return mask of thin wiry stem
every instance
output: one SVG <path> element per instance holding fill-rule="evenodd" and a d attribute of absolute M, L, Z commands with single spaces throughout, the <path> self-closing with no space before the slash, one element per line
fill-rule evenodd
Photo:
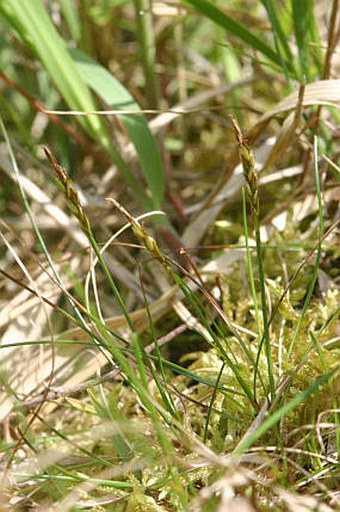
<path fill-rule="evenodd" d="M 250 204 L 254 225 L 255 236 L 260 288 L 261 304 L 263 324 L 263 332 L 267 363 L 267 367 L 271 399 L 273 400 L 275 396 L 275 389 L 274 370 L 272 358 L 269 330 L 268 314 L 265 287 L 265 277 L 264 273 L 262 251 L 260 231 L 260 211 L 258 185 L 258 177 L 255 168 L 255 159 L 252 151 L 242 133 L 235 118 L 230 117 L 235 131 L 236 137 L 239 147 L 239 154 L 243 168 L 245 183 L 246 196 Z M 259 340 L 263 337 L 259 335 Z M 259 346 L 259 351 L 262 349 Z"/>

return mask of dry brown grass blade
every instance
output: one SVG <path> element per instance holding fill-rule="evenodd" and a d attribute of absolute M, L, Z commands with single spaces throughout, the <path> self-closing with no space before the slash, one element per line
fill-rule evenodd
<path fill-rule="evenodd" d="M 315 106 L 330 106 L 340 109 L 340 80 L 327 80 L 321 80 L 306 85 L 304 89 L 302 107 Z M 252 143 L 258 136 L 271 118 L 278 114 L 283 113 L 296 108 L 299 105 L 300 87 L 281 101 L 274 107 L 263 114 L 253 128 L 248 132 L 248 140 Z"/>
<path fill-rule="evenodd" d="M 46 326 L 51 328 L 50 319 L 53 310 L 46 305 L 51 302 L 47 297 L 58 297 L 61 291 L 45 272 L 31 274 L 12 246 L 6 240 L 1 233 L 1 237 L 10 251 L 20 269 L 24 274 L 24 280 L 29 282 L 31 289 L 23 281 L 22 285 L 23 290 L 15 296 L 0 314 L 0 326 L 7 327 L 2 336 L 0 356 L 1 368 L 1 377 L 5 390 L 0 392 L 0 419 L 4 418 L 10 411 L 17 397 L 25 396 L 50 378 L 54 371 L 55 356 L 53 344 L 48 347 L 41 345 L 39 347 L 27 346 L 25 342 L 29 341 L 33 344 L 35 340 L 41 338 Z M 13 277 L 13 282 L 21 284 L 20 280 Z M 2 269 L 1 274 L 7 274 Z M 7 393 L 10 388 L 12 393 Z"/>
<path fill-rule="evenodd" d="M 62 384 L 64 388 L 71 388 L 86 380 L 98 372 L 108 361 L 104 354 L 98 350 L 94 344 L 92 349 L 77 344 L 73 346 L 68 345 L 66 349 L 56 346 L 55 368 L 55 372 L 58 372 L 58 381 Z M 150 305 L 149 309 L 153 322 L 156 322 L 171 310 L 173 300 L 178 291 L 178 287 L 174 286 L 165 294 L 159 299 Z M 72 340 L 76 342 L 89 341 L 93 339 L 90 333 L 80 328 L 72 328 L 60 334 L 55 338 L 58 340 Z M 123 336 L 130 332 L 125 315 L 119 315 L 106 320 L 106 324 L 107 328 Z M 146 308 L 143 308 L 130 313 L 136 329 L 141 334 L 149 325 L 149 318 Z M 56 402 L 44 404 L 39 412 L 46 417 L 58 406 L 58 399 Z M 31 386 L 30 392 L 41 393 L 41 387 L 35 387 Z M 8 402 L 6 409 L 7 414 L 11 409 L 12 402 Z M 76 365 L 77 371 L 72 368 Z M 48 353 L 46 356 L 48 362 Z"/>
<path fill-rule="evenodd" d="M 302 104 L 304 107 L 316 105 L 322 105 L 331 106 L 336 108 L 340 108 L 340 79 L 332 80 L 321 80 L 305 85 Z M 279 113 L 282 113 L 296 108 L 299 103 L 300 88 L 286 97 L 273 108 L 266 112 L 258 121 L 259 124 Z"/>
<path fill-rule="evenodd" d="M 280 499 L 280 501 L 284 503 L 288 512 L 310 512 L 314 511 L 323 512 L 334 512 L 334 510 L 338 510 L 324 503 L 319 503 L 318 499 L 311 495 L 306 495 L 300 496 L 281 487 L 275 486 L 275 492 Z M 339 506 L 339 500 L 337 499 L 334 504 L 335 505 Z"/>
<path fill-rule="evenodd" d="M 300 123 L 303 109 L 303 102 L 304 96 L 305 86 L 304 84 L 300 86 L 298 98 L 298 102 L 294 110 L 291 114 L 287 116 L 278 134 L 274 145 L 269 155 L 263 166 L 262 171 L 264 171 L 275 164 L 277 161 L 292 144 L 295 137 L 296 131 Z"/>
<path fill-rule="evenodd" d="M 17 400 L 4 394 L 1 400 L 0 420 L 4 419 L 10 412 L 15 404 L 20 405 L 21 399 L 25 400 L 28 395 L 41 392 L 44 387 L 44 383 L 49 376 L 51 371 L 52 353 L 54 357 L 54 373 L 58 376 L 58 380 L 65 386 L 73 386 L 85 380 L 100 370 L 107 362 L 106 357 L 96 349 L 92 350 L 77 344 L 69 345 L 65 348 L 56 345 L 52 347 L 53 343 L 51 339 L 51 345 L 38 348 L 27 346 L 20 348 L 10 349 L 16 357 L 15 361 L 9 353 L 10 358 L 9 363 L 12 369 L 11 385 L 19 399 Z M 178 292 L 178 287 L 174 286 L 159 299 L 150 305 L 149 309 L 153 322 L 156 322 L 171 310 L 173 300 Z M 91 335 L 86 331 L 80 328 L 72 328 L 56 336 L 56 340 L 91 341 Z M 131 317 L 134 322 L 137 331 L 141 333 L 150 325 L 146 307 L 131 313 Z M 125 316 L 121 315 L 108 319 L 106 323 L 108 328 L 122 335 L 129 330 Z M 44 413 L 50 412 L 54 407 L 44 408 Z M 78 369 L 76 373 L 72 368 L 76 364 Z M 15 367 L 15 373 L 12 372 Z"/>
<path fill-rule="evenodd" d="M 69 236 L 73 240 L 81 247 L 88 249 L 89 245 L 88 239 L 78 226 L 74 219 L 53 203 L 50 198 L 45 192 L 29 179 L 25 176 L 20 176 L 21 182 L 26 194 L 48 214 L 60 228 L 64 230 Z M 112 272 L 117 279 L 133 290 L 138 294 L 140 293 L 139 289 L 131 272 L 110 255 L 104 255 Z M 4 156 L 6 147 L 0 144 L 0 164 L 1 168 L 13 181 L 17 181 L 12 165 L 8 158 Z"/>
<path fill-rule="evenodd" d="M 17 294 L 1 309 L 0 316 L 0 329 L 4 329 L 8 324 L 12 325 L 16 323 L 21 323 L 21 318 L 27 322 L 32 321 L 30 317 L 35 308 L 36 308 L 42 303 L 36 295 L 32 295 L 29 290 L 23 290 Z M 35 281 L 39 287 L 41 293 L 45 298 L 50 300 L 56 298 L 60 292 L 60 288 L 53 284 L 49 276 L 44 271 L 38 275 L 35 276 Z M 7 335 L 5 331 L 1 338 L 3 343 L 17 343 L 24 339 L 28 339 L 28 332 L 24 331 L 22 336 Z M 29 338 L 30 339 L 36 339 L 36 335 L 33 332 L 33 337 Z M 67 287 L 67 283 L 63 285 Z"/>

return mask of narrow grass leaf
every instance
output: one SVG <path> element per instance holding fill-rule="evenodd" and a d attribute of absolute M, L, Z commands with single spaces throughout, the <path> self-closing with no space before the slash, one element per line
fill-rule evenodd
<path fill-rule="evenodd" d="M 12 475 L 23 480 L 28 479 L 29 481 L 38 480 L 44 481 L 47 480 L 53 482 L 68 482 L 70 483 L 85 482 L 88 484 L 93 484 L 98 487 L 102 486 L 120 490 L 131 491 L 133 490 L 133 484 L 129 482 L 109 480 L 91 478 L 78 472 L 79 473 L 67 474 L 38 474 L 34 473 L 34 474 L 18 472 L 13 472 Z M 64 468 L 61 469 L 65 472 Z"/>
<path fill-rule="evenodd" d="M 65 45 L 51 21 L 43 5 L 40 0 L 23 0 L 19 3 L 15 0 L 0 3 L 0 11 L 18 31 L 18 35 L 26 42 L 37 57 L 43 64 L 52 80 L 65 100 L 71 108 L 88 111 L 94 109 L 94 104 L 90 92 L 84 83 L 76 67 L 68 53 Z M 81 119 L 82 124 L 94 137 L 103 139 L 104 145 L 109 143 L 105 128 L 101 120 L 95 117 Z"/>
<path fill-rule="evenodd" d="M 89 89 L 83 79 L 77 66 L 67 50 L 65 43 L 56 30 L 40 0 L 23 0 L 19 3 L 14 0 L 10 0 L 6 3 L 0 2 L 0 12 L 4 15 L 20 37 L 29 47 L 42 63 L 64 100 L 72 110 L 88 112 L 95 110 L 95 106 Z M 97 116 L 83 116 L 79 121 L 90 135 L 99 143 L 117 165 L 125 180 L 145 207 L 152 208 L 153 204 L 139 182 L 113 145 L 103 121 Z M 153 187 L 152 192 L 156 194 L 157 186 Z M 157 197 L 161 196 L 160 190 Z"/>
<path fill-rule="evenodd" d="M 194 311 L 196 316 L 207 330 L 211 337 L 211 341 L 207 340 L 213 347 L 217 349 L 222 360 L 230 369 L 234 375 L 239 385 L 249 400 L 254 410 L 257 410 L 257 405 L 253 395 L 252 390 L 247 381 L 243 378 L 242 374 L 239 370 L 238 361 L 234 356 L 233 352 L 231 350 L 229 355 L 224 345 L 228 348 L 228 344 L 223 343 L 224 339 L 223 333 L 219 329 L 217 323 L 214 323 L 214 327 L 220 335 L 215 333 L 206 317 L 206 311 L 202 302 L 193 294 L 184 281 L 178 281 L 178 284 L 188 300 Z M 240 344 L 248 357 L 251 363 L 253 363 L 251 353 L 246 348 L 245 344 L 236 331 L 232 331 L 234 336 L 240 341 Z"/>
<path fill-rule="evenodd" d="M 317 281 L 321 256 L 324 224 L 323 217 L 323 209 L 321 188 L 318 163 L 318 146 L 317 137 L 314 137 L 314 169 L 316 188 L 316 192 L 318 204 L 318 213 L 319 221 L 318 225 L 319 233 L 319 242 L 316 253 L 316 256 L 311 279 L 297 325 L 296 325 L 288 351 L 288 356 L 291 356 L 295 344 L 308 307 L 311 301 L 313 292 Z"/>
<path fill-rule="evenodd" d="M 259 439 L 278 423 L 280 420 L 296 407 L 305 402 L 310 395 L 328 381 L 339 369 L 339 367 L 334 368 L 334 369 L 318 378 L 309 388 L 301 392 L 292 400 L 269 416 L 250 436 L 245 438 L 237 447 L 234 452 L 235 455 L 241 455 L 247 450 Z"/>
<path fill-rule="evenodd" d="M 224 28 L 228 32 L 232 33 L 253 49 L 258 51 L 272 62 L 281 68 L 281 60 L 274 50 L 251 32 L 242 24 L 235 20 L 213 4 L 205 0 L 183 0 L 183 3 L 188 6 L 194 7 L 194 9 L 202 14 L 218 25 Z M 290 72 L 293 73 L 292 64 L 286 60 L 285 64 Z"/>
<path fill-rule="evenodd" d="M 220 369 L 219 373 L 217 377 L 215 387 L 214 386 L 208 409 L 205 424 L 203 438 L 203 442 L 206 444 L 208 438 L 209 426 L 211 414 L 213 410 L 213 406 L 216 398 L 218 387 L 225 367 L 225 363 L 223 362 Z"/>
<path fill-rule="evenodd" d="M 279 58 L 281 62 L 281 66 L 286 77 L 289 81 L 289 75 L 286 63 L 289 62 L 293 68 L 294 64 L 294 58 L 290 49 L 289 40 L 285 31 L 283 27 L 282 13 L 277 13 L 277 5 L 271 0 L 263 0 L 262 2 L 267 11 L 268 17 L 272 26 L 272 30 L 276 51 Z M 297 75 L 296 70 L 293 74 Z"/>
<path fill-rule="evenodd" d="M 156 72 L 156 54 L 155 37 L 153 25 L 153 14 L 150 0 L 133 0 L 135 11 L 138 39 L 140 52 L 140 56 L 143 67 L 145 83 L 146 95 L 148 102 L 150 108 L 159 108 L 159 84 Z"/>
<path fill-rule="evenodd" d="M 312 15 L 313 5 L 313 0 L 291 0 L 293 22 L 294 26 L 295 38 L 298 50 L 300 67 L 300 78 L 306 77 L 308 83 L 311 78 L 310 54 L 308 46 L 307 46 L 310 34 L 309 28 Z"/>
<path fill-rule="evenodd" d="M 61 11 L 73 39 L 77 44 L 80 40 L 81 36 L 81 24 L 80 17 L 78 14 L 79 10 L 77 5 L 73 2 L 69 2 L 69 0 L 59 0 Z"/>

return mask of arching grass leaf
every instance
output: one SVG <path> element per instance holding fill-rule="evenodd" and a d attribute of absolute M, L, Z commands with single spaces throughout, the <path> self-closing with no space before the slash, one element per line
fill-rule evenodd
<path fill-rule="evenodd" d="M 159 152 L 154 138 L 149 128 L 146 120 L 142 114 L 122 114 L 117 117 L 119 117 L 136 149 L 145 178 L 152 195 L 153 205 L 156 209 L 160 208 L 164 195 L 165 185 L 163 167 Z M 106 69 L 83 53 L 78 50 L 70 49 L 69 52 L 77 67 L 85 83 L 93 90 L 114 110 L 132 110 L 136 111 L 141 110 L 139 106 L 126 88 Z"/>

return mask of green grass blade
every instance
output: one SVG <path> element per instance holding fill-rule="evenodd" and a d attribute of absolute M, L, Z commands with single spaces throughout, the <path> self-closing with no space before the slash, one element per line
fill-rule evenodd
<path fill-rule="evenodd" d="M 313 292 L 317 281 L 321 257 L 323 234 L 324 227 L 323 212 L 322 196 L 318 163 L 318 140 L 316 136 L 314 138 L 314 168 L 316 187 L 316 191 L 318 203 L 318 210 L 319 220 L 318 229 L 319 241 L 316 253 L 315 263 L 314 264 L 312 277 L 309 285 L 300 316 L 299 320 L 294 331 L 288 351 L 288 356 L 291 356 L 306 313 L 308 307 L 311 301 Z"/>
<path fill-rule="evenodd" d="M 310 57 L 311 56 L 309 46 L 308 48 L 308 43 L 310 44 L 311 29 L 313 17 L 313 0 L 291 0 L 293 23 L 296 43 L 298 50 L 300 69 L 300 78 L 306 77 L 307 82 L 310 82 L 312 78 L 311 73 L 312 67 Z"/>
<path fill-rule="evenodd" d="M 256 320 L 258 331 L 259 338 L 263 337 L 262 336 L 262 322 L 260 316 L 257 298 L 255 284 L 254 274 L 251 256 L 251 249 L 249 243 L 248 225 L 247 218 L 247 213 L 246 200 L 245 189 L 243 186 L 242 191 L 242 200 L 243 220 L 243 224 L 245 236 L 246 256 L 247 269 L 251 291 L 255 313 Z"/>
<path fill-rule="evenodd" d="M 78 6 L 74 3 L 67 0 L 59 0 L 61 12 L 64 17 L 70 33 L 74 41 L 77 43 L 80 41 L 81 35 L 81 24 L 80 19 L 78 15 Z"/>
<path fill-rule="evenodd" d="M 287 80 L 289 80 L 289 75 L 286 63 L 289 62 L 293 68 L 294 64 L 294 57 L 291 52 L 289 44 L 289 40 L 285 31 L 283 27 L 282 16 L 277 14 L 277 5 L 271 0 L 263 0 L 264 7 L 266 8 L 269 19 L 272 27 L 272 31 L 276 50 L 278 56 L 281 62 L 281 66 L 283 71 L 286 76 Z M 297 75 L 296 70 L 293 74 Z"/>
<path fill-rule="evenodd" d="M 173 417 L 179 418 L 175 403 L 173 399 L 171 390 L 169 389 L 168 380 L 162 360 L 161 351 L 159 346 L 158 339 L 146 295 L 145 288 L 143 285 L 142 274 L 140 269 L 140 279 L 142 292 L 150 329 L 151 337 L 155 346 L 155 353 L 157 360 L 156 365 L 151 364 L 151 359 L 148 357 L 148 362 L 149 370 L 152 376 L 162 398 L 166 408 Z M 143 349 L 143 357 L 147 356 L 146 351 Z"/>
<path fill-rule="evenodd" d="M 163 200 L 165 189 L 164 171 L 160 155 L 154 138 L 143 115 L 141 114 L 123 114 L 118 116 L 125 128 L 136 149 L 145 178 L 152 195 L 154 208 L 159 210 Z M 76 65 L 81 76 L 88 86 L 94 91 L 114 110 L 133 110 L 137 111 L 141 109 L 132 96 L 122 84 L 120 84 L 112 74 L 96 62 L 83 53 L 78 50 L 71 49 L 69 52 Z"/>
<path fill-rule="evenodd" d="M 95 486 L 103 486 L 121 490 L 129 491 L 133 491 L 133 484 L 129 482 L 108 480 L 92 478 L 90 478 L 86 475 L 83 475 L 79 473 L 70 475 L 66 474 L 33 474 L 20 472 L 14 473 L 13 471 L 13 475 L 20 478 L 26 478 L 30 480 L 39 480 L 44 481 L 46 480 L 54 482 L 66 482 L 75 483 L 85 481 L 83 482 L 95 484 Z M 64 473 L 66 471 L 63 469 Z"/>
<path fill-rule="evenodd" d="M 253 434 L 246 438 L 237 447 L 234 452 L 235 455 L 241 455 L 255 443 L 259 439 L 272 428 L 285 416 L 296 407 L 305 402 L 310 395 L 328 381 L 339 369 L 339 367 L 334 368 L 334 369 L 318 378 L 309 388 L 301 392 L 293 399 L 275 412 L 265 420 Z"/>
<path fill-rule="evenodd" d="M 213 411 L 214 402 L 215 402 L 219 384 L 225 367 L 225 363 L 223 362 L 220 369 L 217 377 L 215 386 L 213 390 L 209 404 L 204 428 L 203 439 L 204 444 L 208 443 L 207 442 L 209 429 L 209 425 L 212 411 Z"/>
<path fill-rule="evenodd" d="M 90 91 L 81 74 L 77 65 L 69 53 L 64 42 L 57 32 L 40 0 L 24 0 L 20 3 L 13 0 L 0 4 L 0 11 L 7 19 L 41 62 L 65 101 L 72 110 L 78 110 L 86 112 L 96 110 Z M 162 167 L 159 155 L 156 157 L 155 144 L 149 131 L 147 136 L 146 122 L 139 120 L 134 122 L 126 120 L 126 124 L 131 123 L 128 131 L 129 135 L 133 134 L 133 141 L 138 140 L 138 147 L 137 151 L 140 155 L 142 146 L 145 153 L 145 146 L 150 149 L 153 140 L 153 150 L 146 164 L 146 157 L 143 158 L 143 170 L 147 170 L 148 175 L 146 179 L 156 199 L 151 201 L 140 183 L 126 164 L 118 152 L 113 146 L 103 121 L 97 116 L 82 116 L 80 122 L 86 130 L 105 150 L 115 162 L 127 183 L 146 208 L 159 207 L 164 193 L 164 181 Z M 155 178 L 155 183 L 150 182 Z M 134 126 L 138 123 L 138 129 Z"/>
<path fill-rule="evenodd" d="M 145 81 L 146 95 L 148 99 L 149 108 L 159 108 L 159 85 L 155 69 L 156 49 L 153 25 L 152 0 L 134 0 L 134 4 L 137 27 L 137 31 L 139 43 L 141 61 L 143 66 Z"/>
<path fill-rule="evenodd" d="M 255 283 L 254 272 L 251 253 L 251 248 L 249 244 L 249 238 L 247 216 L 246 194 L 244 186 L 242 189 L 242 199 L 243 221 L 244 232 L 245 236 L 246 254 L 246 263 L 248 276 L 250 287 L 254 308 L 255 316 L 258 332 L 258 340 L 259 344 L 258 351 L 258 355 L 255 362 L 254 368 L 253 395 L 256 401 L 256 387 L 257 377 L 259 377 L 263 390 L 266 391 L 265 386 L 263 379 L 259 370 L 259 365 L 262 342 L 263 336 L 262 321 L 260 313 L 259 308 L 256 291 Z"/>
<path fill-rule="evenodd" d="M 19 34 L 26 42 L 37 57 L 43 64 L 52 80 L 65 100 L 71 108 L 88 111 L 94 109 L 94 104 L 90 92 L 82 80 L 76 67 L 68 53 L 64 43 L 56 30 L 40 0 L 23 0 L 19 2 L 9 0 L 5 3 L 0 3 L 0 11 L 17 30 Z M 96 138 L 101 138 L 104 145 L 109 143 L 105 128 L 101 120 L 95 117 L 81 119 L 84 128 Z"/>
<path fill-rule="evenodd" d="M 206 0 L 183 0 L 183 3 L 188 6 L 194 7 L 196 10 L 227 31 L 235 35 L 249 46 L 258 51 L 272 62 L 281 68 L 282 64 L 281 60 L 277 54 L 265 43 L 251 32 L 242 24 L 238 22 L 211 3 Z M 290 73 L 294 73 L 291 63 L 286 61 L 285 64 Z"/>
<path fill-rule="evenodd" d="M 229 349 L 228 345 L 223 338 L 223 333 L 219 331 L 218 325 L 214 322 L 214 327 L 218 333 L 215 336 L 214 332 L 206 318 L 206 311 L 202 302 L 190 291 L 185 282 L 180 280 L 180 277 L 177 281 L 182 291 L 188 300 L 194 311 L 196 316 L 207 330 L 211 337 L 211 341 L 207 340 L 213 346 L 217 349 L 222 360 L 230 369 L 234 375 L 239 385 L 246 395 L 254 410 L 257 410 L 257 405 L 252 392 L 251 385 L 250 387 L 239 369 L 238 362 L 231 350 L 229 355 L 228 351 Z M 245 353 L 248 357 L 251 363 L 253 362 L 251 354 L 236 331 L 233 331 L 233 335 L 237 338 Z"/>

